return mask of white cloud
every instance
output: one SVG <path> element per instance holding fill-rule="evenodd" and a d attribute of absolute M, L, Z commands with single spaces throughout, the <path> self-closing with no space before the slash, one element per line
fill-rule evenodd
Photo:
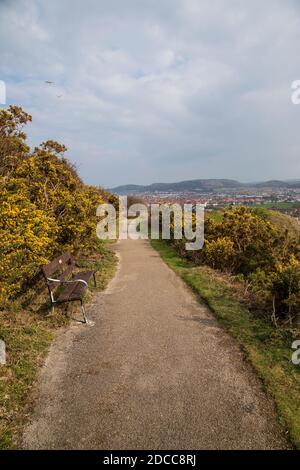
<path fill-rule="evenodd" d="M 300 78 L 300 11 L 296 1 L 266 0 L 263 4 L 257 0 L 250 2 L 218 0 L 166 0 L 159 2 L 144 0 L 122 0 L 74 2 L 70 0 L 43 2 L 39 0 L 17 0 L 0 2 L 0 29 L 1 79 L 7 83 L 7 101 L 17 103 L 33 114 L 33 122 L 28 131 L 31 141 L 36 143 L 51 137 L 69 145 L 69 157 L 77 163 L 81 173 L 87 181 L 108 186 L 128 182 L 144 183 L 161 180 L 175 180 L 197 177 L 231 177 L 245 180 L 294 177 L 299 168 L 297 157 L 300 149 L 300 107 L 291 106 L 290 87 L 292 81 Z M 44 80 L 54 81 L 56 85 L 48 86 Z"/>

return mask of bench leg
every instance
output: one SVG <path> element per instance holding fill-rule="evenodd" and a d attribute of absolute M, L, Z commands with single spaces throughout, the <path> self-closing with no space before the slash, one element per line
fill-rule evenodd
<path fill-rule="evenodd" d="M 93 273 L 94 285 L 96 288 L 97 286 L 96 277 L 95 273 Z"/>
<path fill-rule="evenodd" d="M 83 315 L 84 321 L 84 323 L 88 323 L 86 315 L 85 308 L 82 300 L 81 302 L 81 307 Z"/>

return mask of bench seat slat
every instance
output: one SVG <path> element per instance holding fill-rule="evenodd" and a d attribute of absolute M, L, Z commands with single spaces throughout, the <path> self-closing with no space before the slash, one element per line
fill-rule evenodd
<path fill-rule="evenodd" d="M 79 282 L 77 283 L 66 284 L 58 296 L 56 300 L 58 302 L 63 302 L 77 300 L 81 300 L 86 290 L 86 286 L 82 283 Z M 87 271 L 85 272 L 79 272 L 74 275 L 72 280 L 78 280 L 80 279 L 85 281 L 88 283 L 95 271 Z"/>
<path fill-rule="evenodd" d="M 63 289 L 58 296 L 56 300 L 56 302 L 65 302 L 69 301 L 80 300 L 82 299 L 86 289 L 86 286 L 82 283 L 77 282 L 79 283 L 74 283 L 65 285 Z"/>

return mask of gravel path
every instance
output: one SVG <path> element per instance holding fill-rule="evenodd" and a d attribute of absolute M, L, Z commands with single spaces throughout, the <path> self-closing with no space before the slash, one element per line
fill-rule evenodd
<path fill-rule="evenodd" d="M 218 324 L 206 306 L 199 304 L 193 294 L 184 284 L 163 262 L 147 241 L 126 240 L 116 244 L 115 248 L 120 258 L 118 273 L 105 292 L 97 294 L 87 308 L 89 315 L 96 323 L 93 327 L 74 325 L 59 334 L 51 349 L 34 393 L 32 414 L 23 436 L 23 447 L 31 449 L 268 449 L 286 448 L 287 444 L 277 423 L 272 404 L 266 397 L 252 370 L 244 360 L 237 345 Z"/>

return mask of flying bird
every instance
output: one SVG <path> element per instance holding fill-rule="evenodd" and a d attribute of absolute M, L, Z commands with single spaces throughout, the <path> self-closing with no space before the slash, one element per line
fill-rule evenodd
<path fill-rule="evenodd" d="M 54 84 L 54 82 L 46 80 L 45 83 L 48 84 Z"/>

